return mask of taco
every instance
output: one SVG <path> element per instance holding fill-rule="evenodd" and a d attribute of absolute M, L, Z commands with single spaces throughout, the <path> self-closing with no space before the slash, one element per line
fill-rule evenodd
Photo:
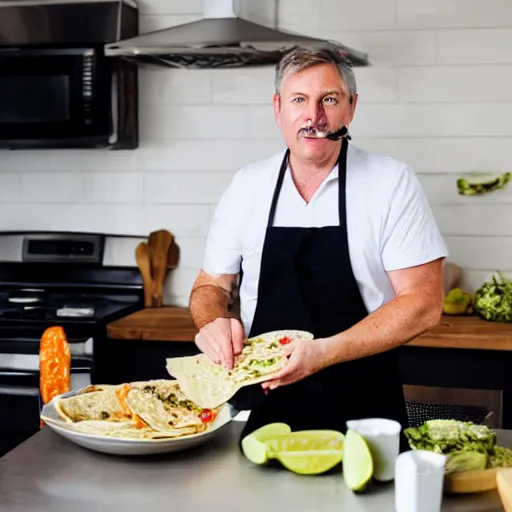
<path fill-rule="evenodd" d="M 99 420 L 111 422 L 117 422 L 130 419 L 130 415 L 125 412 L 119 402 L 116 395 L 116 390 L 120 387 L 107 385 L 101 386 L 93 385 L 87 387 L 79 393 L 71 397 L 58 399 L 54 405 L 59 415 L 69 424 L 86 420 Z"/>
<path fill-rule="evenodd" d="M 140 428 L 148 427 L 155 431 L 163 432 L 172 431 L 176 429 L 187 429 L 196 432 L 204 431 L 209 423 L 217 416 L 218 410 L 206 411 L 184 395 L 176 381 L 164 380 L 156 380 L 126 385 L 119 391 L 118 396 L 122 396 L 121 400 L 128 409 L 136 425 Z"/>
<path fill-rule="evenodd" d="M 233 369 L 229 371 L 224 367 L 211 361 L 205 354 L 194 356 L 167 359 L 167 370 L 179 383 L 180 388 L 186 396 L 201 407 L 210 409 L 219 407 L 233 397 L 240 388 L 269 380 L 286 364 L 287 359 L 285 351 L 285 345 L 292 341 L 313 339 L 313 334 L 305 331 L 289 330 L 283 330 L 266 333 L 255 337 L 246 339 L 241 353 L 236 359 Z"/>

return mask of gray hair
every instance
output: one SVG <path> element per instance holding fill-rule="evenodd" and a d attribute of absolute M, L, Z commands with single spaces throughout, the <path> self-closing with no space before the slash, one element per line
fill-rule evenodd
<path fill-rule="evenodd" d="M 357 93 L 355 76 L 349 63 L 337 52 L 328 48 L 317 49 L 309 48 L 295 48 L 285 54 L 277 65 L 275 77 L 275 93 L 280 94 L 281 83 L 284 77 L 289 74 L 297 73 L 313 66 L 321 64 L 334 64 L 338 71 L 342 80 L 347 88 L 350 102 L 352 102 L 353 96 Z"/>

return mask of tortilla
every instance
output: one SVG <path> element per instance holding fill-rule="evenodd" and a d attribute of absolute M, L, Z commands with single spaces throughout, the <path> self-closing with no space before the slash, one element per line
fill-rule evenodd
<path fill-rule="evenodd" d="M 97 435 L 109 437 L 131 439 L 167 439 L 179 437 L 186 435 L 191 435 L 196 433 L 195 428 L 177 429 L 170 429 L 165 432 L 154 431 L 149 428 L 144 428 L 140 429 L 134 426 L 133 422 L 124 422 L 116 423 L 99 420 L 88 420 L 79 422 L 73 425 L 73 430 L 77 432 L 92 435 Z"/>
<path fill-rule="evenodd" d="M 154 380 L 153 381 L 137 382 L 115 386 L 107 385 L 97 385 L 89 386 L 74 396 L 58 400 L 55 405 L 58 413 L 65 421 L 73 426 L 73 430 L 82 433 L 111 437 L 133 439 L 167 439 L 190 435 L 205 431 L 218 414 L 218 410 L 206 411 L 190 400 L 183 394 L 176 380 Z"/>
<path fill-rule="evenodd" d="M 201 421 L 200 415 L 203 409 L 187 398 L 180 389 L 176 381 L 157 380 L 144 383 L 132 384 L 127 395 L 127 403 L 131 413 L 137 415 L 147 426 L 156 431 L 165 432 L 176 429 L 192 428 L 196 431 L 204 431 L 207 425 Z"/>
<path fill-rule="evenodd" d="M 288 330 L 280 330 L 267 333 L 245 340 L 242 352 L 235 360 L 234 368 L 230 371 L 221 365 L 214 363 L 204 354 L 184 357 L 167 359 L 167 370 L 179 383 L 180 388 L 187 397 L 201 407 L 211 409 L 216 408 L 225 403 L 242 387 L 251 385 L 271 379 L 286 363 L 285 346 L 286 342 L 313 339 L 314 335 L 306 331 Z"/>
<path fill-rule="evenodd" d="M 99 420 L 116 422 L 130 419 L 130 416 L 124 412 L 116 396 L 116 392 L 117 386 L 89 386 L 80 393 L 74 396 L 57 400 L 55 406 L 58 413 L 67 423 L 72 424 L 76 422 L 87 420 Z"/>

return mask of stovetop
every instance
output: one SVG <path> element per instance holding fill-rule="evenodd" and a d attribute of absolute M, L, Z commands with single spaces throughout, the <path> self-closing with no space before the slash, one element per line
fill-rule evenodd
<path fill-rule="evenodd" d="M 25 322 L 38 321 L 58 322 L 62 323 L 71 322 L 82 322 L 97 323 L 105 321 L 123 311 L 127 309 L 132 309 L 139 301 L 138 295 L 122 294 L 100 295 L 81 292 L 68 292 L 64 293 L 29 290 L 8 290 L 0 291 L 0 326 L 10 322 L 21 321 Z"/>
<path fill-rule="evenodd" d="M 143 307 L 142 278 L 136 266 L 120 265 L 114 256 L 124 250 L 123 243 L 115 245 L 116 239 L 97 234 L 65 233 L 0 233 L 0 339 L 37 337 L 49 326 L 62 325 L 68 333 L 78 336 L 92 335 L 108 323 Z"/>

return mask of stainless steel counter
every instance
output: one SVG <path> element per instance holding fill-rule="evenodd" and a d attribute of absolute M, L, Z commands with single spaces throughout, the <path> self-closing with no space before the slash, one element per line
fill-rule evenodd
<path fill-rule="evenodd" d="M 234 422 L 225 428 L 222 435 L 210 444 L 179 453 L 149 458 L 123 458 L 99 454 L 76 446 L 46 428 L 0 460 L 0 512 L 176 512 L 181 511 L 208 512 L 215 511 L 252 512 L 292 510 L 296 512 L 311 511 L 332 512 L 394 511 L 394 484 L 376 484 L 366 494 L 356 495 L 346 488 L 339 469 L 331 474 L 318 476 L 299 476 L 280 468 L 256 466 L 247 461 L 238 449 L 238 437 L 242 427 L 241 422 Z M 503 511 L 497 490 L 475 495 L 445 497 L 443 512 L 490 512 Z M 512 446 L 512 431 L 498 431 L 499 442 L 505 446 Z"/>

